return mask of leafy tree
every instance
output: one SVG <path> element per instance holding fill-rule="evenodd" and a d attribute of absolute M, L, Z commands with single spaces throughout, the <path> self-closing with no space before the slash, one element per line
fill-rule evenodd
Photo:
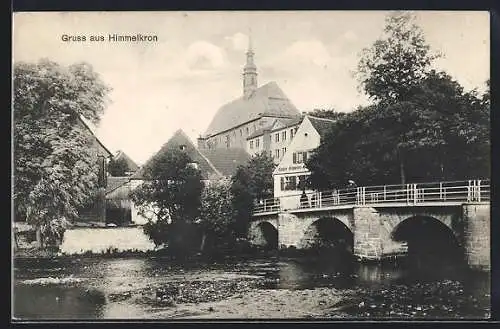
<path fill-rule="evenodd" d="M 438 54 L 432 54 L 421 29 L 415 22 L 415 15 L 405 12 L 397 12 L 387 16 L 383 36 L 379 39 L 369 48 L 363 49 L 356 73 L 357 78 L 363 90 L 373 99 L 378 102 L 390 103 L 407 99 L 412 88 L 424 78 L 433 60 L 437 58 Z"/>
<path fill-rule="evenodd" d="M 267 151 L 253 156 L 245 166 L 240 166 L 232 177 L 231 192 L 233 195 L 233 205 L 237 220 L 234 225 L 236 226 L 235 230 L 241 236 L 246 234 L 247 225 L 252 213 L 254 203 L 256 200 L 269 198 L 273 196 L 273 180 L 272 175 L 275 165 L 272 159 L 268 156 Z"/>
<path fill-rule="evenodd" d="M 197 222 L 201 227 L 203 231 L 202 243 L 200 249 L 203 251 L 206 245 L 207 237 L 212 243 L 212 247 L 221 247 L 225 243 L 229 243 L 233 242 L 235 238 L 234 230 L 234 218 L 233 197 L 231 191 L 231 182 L 226 179 L 212 182 L 203 190 L 201 200 L 201 208 L 199 220 Z"/>
<path fill-rule="evenodd" d="M 169 150 L 166 152 L 158 154 L 144 167 L 144 181 L 131 195 L 140 212 L 145 213 L 153 209 L 156 217 L 148 222 L 144 227 L 145 233 L 149 235 L 156 245 L 166 244 L 180 252 L 186 251 L 186 248 L 191 248 L 189 234 L 194 221 L 199 217 L 201 205 L 201 195 L 203 187 L 201 172 L 189 164 L 193 162 L 186 153 L 178 150 Z"/>
<path fill-rule="evenodd" d="M 14 63 L 14 96 L 14 211 L 16 220 L 26 221 L 36 228 L 38 239 L 41 245 L 61 238 L 67 223 L 78 216 L 78 210 L 92 198 L 97 182 L 98 169 L 96 152 L 92 145 L 92 136 L 81 123 L 79 115 L 97 123 L 106 105 L 106 95 L 110 90 L 88 64 L 75 64 L 68 67 L 63 67 L 47 60 L 42 60 L 37 63 Z"/>
<path fill-rule="evenodd" d="M 338 112 L 333 109 L 327 109 L 329 110 L 321 109 L 315 109 L 312 111 L 306 113 L 308 114 L 315 117 L 328 119 L 335 120 L 341 119 L 345 114 L 344 112 Z"/>
<path fill-rule="evenodd" d="M 323 189 L 343 186 L 348 179 L 354 179 L 358 184 L 372 185 L 397 183 L 401 176 L 412 182 L 435 180 L 457 180 L 472 177 L 489 177 L 489 106 L 487 94 L 480 96 L 473 92 L 465 93 L 460 85 L 445 73 L 430 71 L 425 79 L 412 88 L 410 101 L 402 101 L 388 105 L 379 104 L 360 109 L 348 114 L 336 123 L 307 164 L 312 173 L 311 182 L 316 188 Z M 335 154 L 343 154 L 334 158 Z"/>
<path fill-rule="evenodd" d="M 111 159 L 108 165 L 108 172 L 109 172 L 111 176 L 118 177 L 124 177 L 129 168 L 127 163 L 125 159 L 122 158 L 114 159 L 115 158 Z"/>

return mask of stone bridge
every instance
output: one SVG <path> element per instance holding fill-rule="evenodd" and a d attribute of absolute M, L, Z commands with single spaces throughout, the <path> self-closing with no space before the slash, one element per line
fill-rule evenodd
<path fill-rule="evenodd" d="M 418 239 L 425 242 L 434 239 L 452 241 L 464 255 L 469 265 L 474 268 L 490 268 L 490 210 L 488 181 L 470 181 L 463 185 L 454 182 L 453 186 L 458 188 L 447 189 L 447 183 L 441 183 L 441 192 L 434 197 L 432 188 L 427 186 L 428 190 L 419 191 L 420 187 L 413 184 L 398 189 L 385 187 L 386 194 L 376 200 L 366 198 L 366 190 L 371 188 L 358 188 L 351 193 L 352 203 L 347 198 L 342 203 L 342 196 L 346 196 L 348 192 L 340 191 L 334 198 L 333 203 L 330 194 L 318 193 L 309 196 L 307 205 L 286 209 L 275 200 L 266 202 L 272 206 L 256 210 L 249 228 L 249 238 L 255 245 L 265 245 L 276 248 L 289 248 L 306 249 L 315 247 L 326 241 L 333 244 L 340 243 L 346 246 L 360 259 L 378 260 L 395 255 L 400 255 L 411 251 L 413 240 Z M 309 201 L 315 197 L 315 205 Z"/>

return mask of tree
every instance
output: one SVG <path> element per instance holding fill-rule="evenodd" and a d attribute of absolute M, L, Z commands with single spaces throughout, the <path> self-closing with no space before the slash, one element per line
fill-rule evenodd
<path fill-rule="evenodd" d="M 341 119 L 345 114 L 344 112 L 338 112 L 333 109 L 327 109 L 329 110 L 321 109 L 314 109 L 314 110 L 307 113 L 308 114 L 315 117 L 328 119 L 335 120 Z"/>
<path fill-rule="evenodd" d="M 108 165 L 108 172 L 109 172 L 111 176 L 118 177 L 124 177 L 129 168 L 127 163 L 125 159 L 124 158 L 120 158 L 116 159 L 112 158 L 114 159 L 111 159 Z"/>
<path fill-rule="evenodd" d="M 145 233 L 149 235 L 156 245 L 167 244 L 179 252 L 183 252 L 192 247 L 189 235 L 192 233 L 190 229 L 200 214 L 201 196 L 203 186 L 201 172 L 189 164 L 193 162 L 186 153 L 178 150 L 169 150 L 166 152 L 158 154 L 144 167 L 144 182 L 130 195 L 141 213 L 154 209 L 156 217 L 144 226 Z"/>
<path fill-rule="evenodd" d="M 409 181 L 458 180 L 473 177 L 489 177 L 489 105 L 487 93 L 479 97 L 474 91 L 465 93 L 462 87 L 448 75 L 442 72 L 430 71 L 427 76 L 412 88 L 409 100 L 396 102 L 388 105 L 379 103 L 350 113 L 334 124 L 333 128 L 321 142 L 322 143 L 306 165 L 311 171 L 311 182 L 315 188 L 326 189 L 343 186 L 348 179 L 354 179 L 358 184 L 365 185 L 392 184 L 397 183 L 402 176 Z M 336 154 L 343 155 L 336 158 Z"/>
<path fill-rule="evenodd" d="M 201 200 L 201 208 L 199 220 L 197 222 L 201 227 L 203 231 L 202 243 L 200 248 L 202 251 L 205 249 L 207 236 L 212 243 L 212 247 L 221 247 L 226 243 L 234 242 L 235 238 L 234 229 L 234 223 L 235 215 L 233 205 L 233 197 L 231 191 L 231 182 L 224 179 L 212 182 L 203 190 Z"/>
<path fill-rule="evenodd" d="M 246 234 L 247 227 L 253 208 L 254 202 L 260 199 L 265 199 L 273 196 L 273 180 L 272 176 L 275 166 L 273 161 L 266 152 L 254 155 L 245 166 L 239 166 L 231 181 L 231 192 L 233 195 L 233 205 L 237 219 L 234 224 L 237 228 L 234 229 L 241 236 Z"/>
<path fill-rule="evenodd" d="M 14 211 L 16 220 L 26 221 L 35 227 L 40 245 L 61 238 L 68 221 L 77 218 L 79 209 L 91 200 L 96 187 L 98 174 L 97 155 L 92 145 L 92 136 L 80 121 L 80 116 L 98 124 L 107 102 L 106 94 L 110 91 L 90 65 L 84 63 L 63 67 L 47 60 L 42 60 L 37 63 L 15 63 L 13 85 L 14 99 Z"/>
<path fill-rule="evenodd" d="M 378 102 L 390 103 L 407 100 L 411 89 L 424 78 L 431 64 L 439 55 L 430 53 L 430 47 L 426 42 L 421 29 L 415 22 L 416 18 L 412 13 L 397 12 L 387 16 L 383 36 L 379 39 L 369 48 L 363 49 L 356 73 L 357 78 L 362 89 L 373 99 Z"/>

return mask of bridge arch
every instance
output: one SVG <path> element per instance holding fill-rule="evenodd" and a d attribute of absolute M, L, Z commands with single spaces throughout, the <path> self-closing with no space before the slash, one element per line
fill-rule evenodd
<path fill-rule="evenodd" d="M 354 235 L 350 228 L 341 220 L 332 216 L 322 216 L 311 223 L 305 230 L 303 235 L 298 244 L 299 249 L 310 249 L 335 248 L 337 247 L 344 248 L 352 253 L 354 242 Z"/>
<path fill-rule="evenodd" d="M 263 247 L 267 249 L 278 249 L 278 230 L 276 226 L 272 222 L 268 221 L 260 221 L 262 222 L 257 222 L 250 226 L 249 237 L 252 243 L 257 246 Z"/>
<path fill-rule="evenodd" d="M 421 215 L 414 215 L 403 220 L 394 227 L 390 235 L 392 240 L 400 242 L 406 242 L 408 247 L 408 256 L 413 257 L 419 261 L 422 260 L 440 263 L 449 261 L 454 262 L 464 260 L 464 251 L 458 234 L 445 222 L 433 216 Z"/>

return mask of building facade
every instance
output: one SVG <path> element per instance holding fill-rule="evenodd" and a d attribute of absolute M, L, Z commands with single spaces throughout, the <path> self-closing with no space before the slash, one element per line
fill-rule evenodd
<path fill-rule="evenodd" d="M 293 139 L 298 128 L 303 119 L 302 115 L 301 117 L 290 119 L 275 119 L 275 122 L 268 128 L 259 130 L 252 134 L 247 139 L 247 144 L 246 148 L 250 155 L 260 154 L 260 153 L 264 152 L 272 158 L 275 164 L 279 164 L 286 152 L 289 145 Z"/>
<path fill-rule="evenodd" d="M 254 52 L 250 43 L 246 56 L 246 63 L 243 70 L 243 91 L 242 96 L 224 105 L 219 109 L 203 135 L 198 138 L 198 149 L 241 148 L 250 151 L 247 147 L 247 138 L 258 131 L 265 129 L 269 129 L 275 123 L 276 119 L 287 120 L 294 119 L 300 116 L 300 112 L 297 109 L 281 89 L 276 82 L 269 82 L 259 87 L 257 77 L 258 77 L 257 68 L 254 62 Z"/>
<path fill-rule="evenodd" d="M 274 197 L 279 198 L 284 210 L 299 205 L 301 193 L 305 192 L 312 192 L 308 187 L 307 181 L 310 173 L 305 164 L 310 156 L 320 144 L 322 138 L 334 122 L 333 120 L 318 118 L 306 115 L 300 124 L 287 148 L 287 150 L 273 173 L 274 189 Z"/>

